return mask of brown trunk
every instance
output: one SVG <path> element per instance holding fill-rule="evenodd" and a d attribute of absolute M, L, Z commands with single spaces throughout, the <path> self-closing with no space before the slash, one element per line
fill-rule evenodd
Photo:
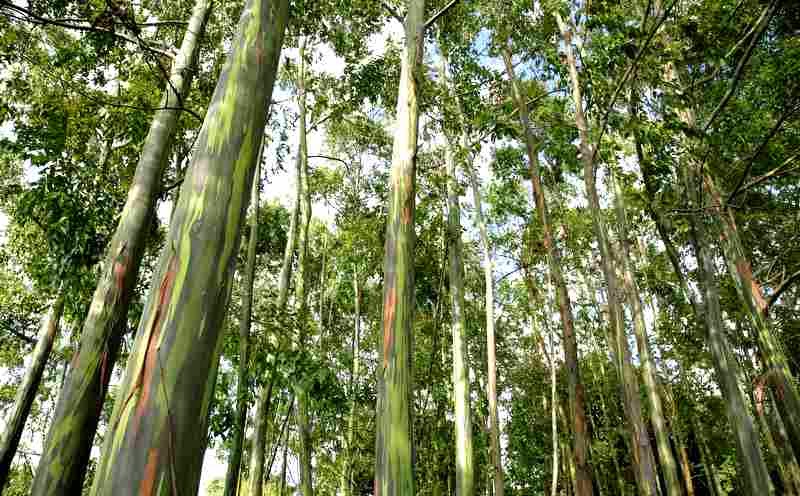
<path fill-rule="evenodd" d="M 539 171 L 538 148 L 537 140 L 531 129 L 527 105 L 514 72 L 510 50 L 504 49 L 503 56 L 507 73 L 511 82 L 513 95 L 518 109 L 528 155 L 534 199 L 538 215 L 543 227 L 545 247 L 547 251 L 550 273 L 556 287 L 557 300 L 563 328 L 563 338 L 565 354 L 565 364 L 568 372 L 570 408 L 573 422 L 572 429 L 574 437 L 574 465 L 576 485 L 576 496 L 592 496 L 592 483 L 591 468 L 588 461 L 588 447 L 589 439 L 584 402 L 584 388 L 580 378 L 578 359 L 577 340 L 575 334 L 571 304 L 565 280 L 561 271 L 560 253 L 554 241 Z"/>

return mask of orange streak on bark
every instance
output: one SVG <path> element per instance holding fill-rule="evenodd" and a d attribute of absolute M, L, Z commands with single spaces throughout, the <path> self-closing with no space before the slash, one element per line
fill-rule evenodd
<path fill-rule="evenodd" d="M 140 496 L 147 496 L 152 495 L 154 490 L 157 465 L 159 454 L 158 450 L 155 448 L 151 448 L 148 454 L 148 458 L 143 478 L 140 484 L 139 493 Z"/>
<path fill-rule="evenodd" d="M 155 316 L 149 332 L 144 361 L 138 381 L 141 391 L 137 401 L 132 427 L 132 432 L 137 432 L 141 419 L 146 414 L 146 406 L 157 361 L 158 345 L 158 338 L 161 329 L 160 325 L 164 310 L 170 300 L 175 274 L 176 259 L 174 255 L 170 260 L 167 271 L 160 286 L 157 306 L 155 310 Z"/>
<path fill-rule="evenodd" d="M 388 359 L 393 343 L 393 332 L 396 304 L 396 289 L 393 284 L 387 295 L 384 305 L 384 333 L 383 356 L 384 369 L 388 366 Z"/>
<path fill-rule="evenodd" d="M 125 254 L 127 249 L 125 245 L 123 245 L 114 263 L 113 272 L 118 296 L 123 290 L 125 277 L 127 276 L 128 266 L 128 258 Z"/>
<path fill-rule="evenodd" d="M 411 220 L 411 216 L 410 209 L 408 206 L 404 206 L 402 210 L 402 220 L 403 224 L 410 224 Z"/>
<path fill-rule="evenodd" d="M 746 259 L 741 258 L 735 262 L 738 271 L 744 280 L 745 284 L 750 284 L 752 296 L 759 312 L 763 314 L 766 308 L 767 304 L 763 297 L 760 284 L 754 279 L 750 264 Z"/>

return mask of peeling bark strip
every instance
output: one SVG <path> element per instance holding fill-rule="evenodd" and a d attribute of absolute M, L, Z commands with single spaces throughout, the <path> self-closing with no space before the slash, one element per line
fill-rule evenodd
<path fill-rule="evenodd" d="M 249 0 L 243 11 L 237 35 L 216 88 L 179 196 L 161 257 L 142 317 L 136 340 L 107 433 L 91 492 L 92 496 L 157 496 L 197 494 L 207 427 L 207 416 L 216 376 L 221 327 L 230 293 L 231 279 L 263 130 L 265 124 L 288 15 L 288 0 Z M 136 392 L 140 376 L 142 389 L 135 408 L 124 400 Z M 257 50 L 263 50 L 263 63 L 258 64 Z M 180 447 L 179 457 L 174 452 L 174 447 Z M 156 482 L 141 486 L 143 480 Z"/>
<path fill-rule="evenodd" d="M 375 494 L 382 496 L 413 496 L 412 422 L 410 397 L 412 388 L 411 351 L 414 310 L 414 246 L 415 172 L 419 111 L 417 98 L 418 92 L 416 75 L 423 48 L 425 24 L 425 0 L 408 0 L 405 21 L 405 45 L 402 57 L 392 158 L 392 166 L 384 260 L 383 341 L 380 345 L 383 366 L 378 372 L 378 393 L 376 413 L 376 445 Z"/>
<path fill-rule="evenodd" d="M 4 420 L 6 428 L 0 437 L 0 493 L 7 482 L 11 464 L 18 447 L 25 424 L 31 409 L 58 330 L 58 326 L 64 307 L 64 291 L 62 287 L 49 311 L 42 320 L 36 344 L 32 354 L 33 358 L 26 372 L 22 382 L 17 389 L 13 407 L 6 414 Z"/>
<path fill-rule="evenodd" d="M 128 311 L 137 279 L 148 231 L 155 213 L 155 206 L 160 190 L 160 185 L 180 116 L 179 108 L 189 89 L 202 34 L 210 12 L 211 0 L 197 0 L 159 107 L 166 109 L 155 112 L 117 228 L 107 250 L 107 255 L 82 332 L 78 349 L 75 354 L 69 374 L 61 390 L 31 491 L 34 496 L 77 494 L 81 492 L 84 476 L 100 414 L 123 334 L 126 328 Z"/>

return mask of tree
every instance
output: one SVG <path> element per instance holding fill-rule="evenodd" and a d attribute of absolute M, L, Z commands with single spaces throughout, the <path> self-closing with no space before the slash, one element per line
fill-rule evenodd
<path fill-rule="evenodd" d="M 260 142 L 266 118 L 288 13 L 288 3 L 252 0 L 244 9 L 234 47 L 223 71 L 197 144 L 171 223 L 170 230 L 142 318 L 136 341 L 118 397 L 92 491 L 96 495 L 108 492 L 138 494 L 193 492 L 197 490 L 205 439 L 192 424 L 200 418 L 200 432 L 204 432 L 216 373 L 220 328 L 228 299 L 232 269 Z M 187 454 L 177 457 L 177 445 Z"/>

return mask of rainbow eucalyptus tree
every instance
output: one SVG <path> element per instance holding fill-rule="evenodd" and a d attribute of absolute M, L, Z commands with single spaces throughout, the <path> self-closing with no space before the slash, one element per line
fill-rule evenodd
<path fill-rule="evenodd" d="M 221 333 L 244 215 L 248 204 L 250 189 L 272 92 L 288 16 L 288 0 L 249 0 L 244 8 L 235 39 L 217 85 L 187 172 L 142 317 L 123 383 L 119 388 L 91 495 L 162 495 L 195 494 L 198 488 L 206 437 L 208 413 L 216 378 Z"/>
<path fill-rule="evenodd" d="M 414 228 L 416 161 L 419 114 L 417 72 L 423 53 L 425 22 L 425 0 L 408 0 L 404 22 L 405 44 L 402 55 L 393 145 L 384 264 L 383 313 L 378 369 L 378 394 L 376 412 L 376 460 L 374 490 L 376 496 L 405 496 L 414 494 L 412 456 L 412 427 L 410 398 L 412 385 L 411 352 L 414 311 Z"/>
<path fill-rule="evenodd" d="M 69 374 L 62 388 L 30 494 L 37 496 L 80 493 L 95 433 L 122 337 L 127 325 L 127 317 L 147 237 L 154 215 L 163 173 L 178 124 L 181 107 L 189 89 L 202 33 L 210 12 L 211 0 L 197 0 L 180 49 L 175 58 L 170 77 L 159 107 L 165 108 L 155 113 L 116 231 L 107 249 L 106 259 L 84 324 L 78 349 L 73 359 Z"/>
<path fill-rule="evenodd" d="M 548 210 L 548 206 L 541 178 L 538 151 L 540 144 L 531 127 L 527 101 L 522 91 L 521 85 L 515 73 L 510 49 L 505 48 L 502 53 L 507 74 L 511 83 L 512 96 L 518 111 L 528 156 L 534 200 L 538 216 L 543 228 L 543 242 L 548 255 L 547 259 L 549 271 L 556 289 L 556 298 L 563 329 L 564 354 L 569 384 L 569 409 L 572 413 L 572 427 L 574 452 L 570 449 L 569 457 L 564 463 L 574 463 L 574 472 L 569 472 L 574 478 L 576 496 L 592 496 L 592 475 L 588 458 L 589 436 L 585 404 L 585 389 L 580 376 L 577 344 L 571 300 L 562 268 L 560 248 L 556 245 Z"/>
<path fill-rule="evenodd" d="M 23 377 L 23 381 L 17 389 L 13 406 L 4 417 L 5 429 L 0 437 L 0 493 L 5 485 L 8 479 L 12 461 L 16 453 L 26 421 L 29 415 L 41 381 L 43 373 L 57 335 L 59 321 L 64 310 L 64 291 L 62 287 L 47 313 L 42 320 L 35 347 L 32 354 L 32 360 Z"/>
<path fill-rule="evenodd" d="M 451 1 L 429 19 L 425 19 L 426 0 L 407 0 L 405 17 L 401 17 L 388 4 L 382 2 L 404 26 L 404 46 L 401 56 L 401 64 L 392 155 L 384 261 L 383 309 L 378 369 L 378 394 L 376 409 L 376 450 L 374 491 L 377 496 L 409 495 L 414 494 L 412 449 L 411 392 L 412 385 L 411 354 L 414 307 L 414 255 L 415 235 L 414 228 L 417 144 L 419 115 L 418 94 L 419 67 L 423 56 L 426 29 L 456 4 L 456 0 Z"/>

